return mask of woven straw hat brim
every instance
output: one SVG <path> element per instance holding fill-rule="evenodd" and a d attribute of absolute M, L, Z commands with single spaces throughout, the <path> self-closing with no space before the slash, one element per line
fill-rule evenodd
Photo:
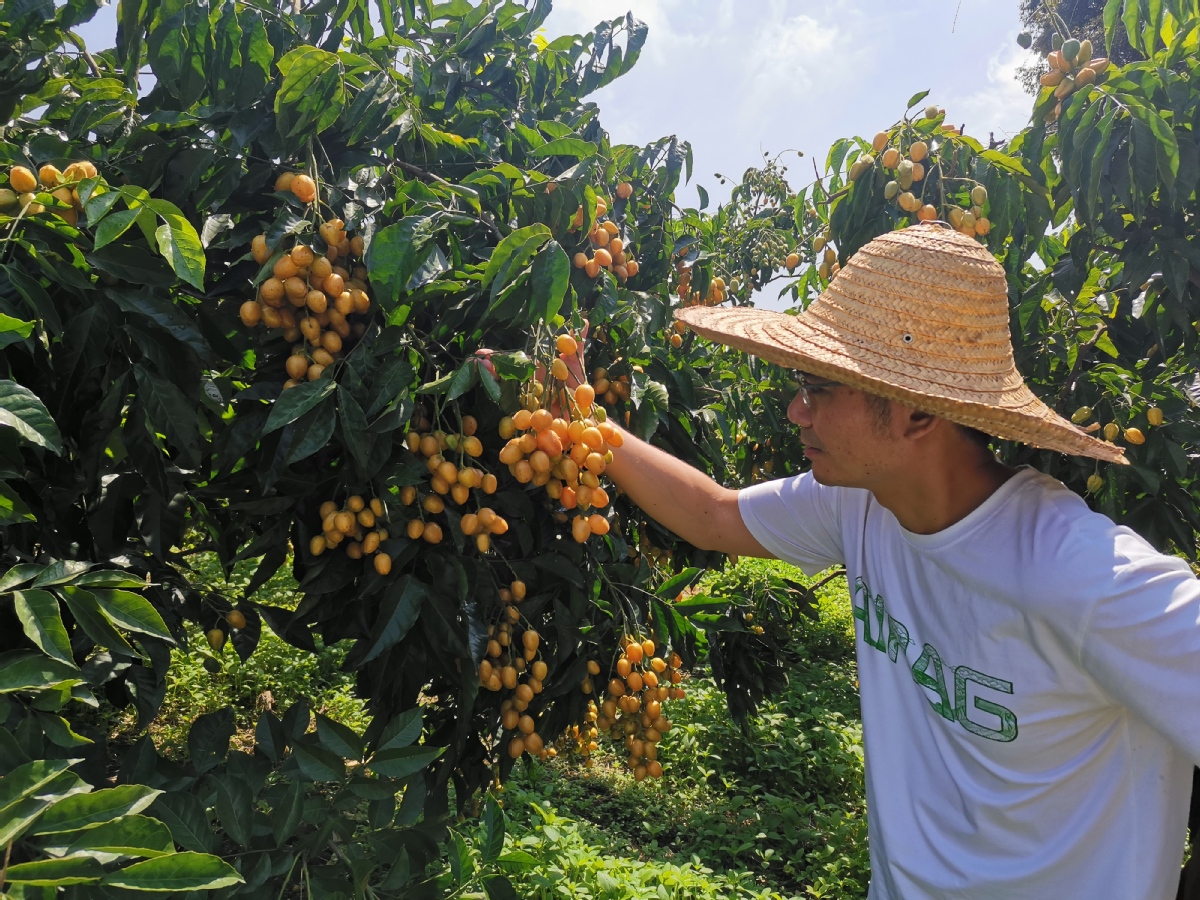
<path fill-rule="evenodd" d="M 691 307 L 678 310 L 675 316 L 701 335 L 768 361 L 830 379 L 902 403 L 996 437 L 1069 454 L 1126 464 L 1122 447 L 1096 439 L 1050 409 L 1028 389 L 1014 363 L 1009 332 L 1007 291 L 1003 270 L 980 244 L 946 229 L 920 226 L 878 237 L 856 254 L 819 299 L 797 316 L 748 308 Z"/>

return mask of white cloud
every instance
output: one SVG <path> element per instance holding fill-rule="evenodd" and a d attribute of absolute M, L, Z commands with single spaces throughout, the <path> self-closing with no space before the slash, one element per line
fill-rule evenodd
<path fill-rule="evenodd" d="M 1026 92 L 1017 79 L 1017 69 L 1029 62 L 1031 54 L 1021 50 L 1011 38 L 988 58 L 986 70 L 986 81 L 978 90 L 965 94 L 948 94 L 946 102 L 955 122 L 967 124 L 967 131 L 985 142 L 990 132 L 999 140 L 1010 138 L 1027 125 L 1033 108 L 1033 96 Z"/>

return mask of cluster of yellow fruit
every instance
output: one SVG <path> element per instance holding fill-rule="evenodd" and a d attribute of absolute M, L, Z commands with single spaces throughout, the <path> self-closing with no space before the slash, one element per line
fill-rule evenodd
<path fill-rule="evenodd" d="M 435 521 L 424 519 L 425 515 L 439 515 L 445 511 L 445 496 L 461 507 L 469 502 L 472 490 L 481 490 L 487 495 L 494 494 L 499 486 L 496 476 L 468 463 L 468 459 L 476 459 L 483 455 L 483 444 L 476 435 L 478 425 L 473 415 L 462 416 L 462 432 L 448 434 L 441 430 L 425 432 L 414 430 L 407 433 L 406 442 L 411 452 L 425 457 L 431 492 L 421 495 L 415 485 L 401 487 L 400 500 L 406 508 L 420 503 L 418 514 L 408 522 L 406 533 L 411 540 L 422 539 L 431 544 L 439 544 L 443 538 L 442 526 Z M 481 553 L 490 550 L 490 535 L 499 535 L 508 532 L 508 522 L 490 507 L 480 507 L 474 512 L 465 513 L 460 519 L 459 526 L 464 535 L 475 538 L 477 548 Z M 458 464 L 446 458 L 447 454 L 457 455 Z"/>
<path fill-rule="evenodd" d="M 989 234 L 991 225 L 990 220 L 984 215 L 984 206 L 987 202 L 988 196 L 986 188 L 982 185 L 976 184 L 970 191 L 971 206 L 966 209 L 955 207 L 951 208 L 948 213 L 949 224 L 955 229 L 968 236 L 985 237 Z"/>
<path fill-rule="evenodd" d="M 300 173 L 284 172 L 277 177 L 274 189 L 278 192 L 290 192 L 304 203 L 311 203 L 316 200 L 317 192 L 316 182 L 310 176 Z"/>
<path fill-rule="evenodd" d="M 583 270 L 591 278 L 596 278 L 602 268 L 611 271 L 623 284 L 628 278 L 638 275 L 639 262 L 628 255 L 626 245 L 617 223 L 612 220 L 600 221 L 608 212 L 607 202 L 602 198 L 597 198 L 596 221 L 588 237 L 592 252 L 591 256 L 584 250 L 577 251 L 573 258 L 574 267 Z M 624 181 L 617 188 L 618 197 L 625 199 L 632 195 L 632 186 Z M 584 220 L 584 211 L 582 206 L 578 209 L 572 224 L 572 230 L 581 228 Z"/>
<path fill-rule="evenodd" d="M 604 367 L 598 367 L 594 369 L 591 383 L 595 396 L 604 404 L 613 405 L 620 401 L 629 401 L 631 394 L 629 377 L 623 374 L 610 379 L 608 369 Z M 683 322 L 678 322 L 676 326 L 683 326 Z"/>
<path fill-rule="evenodd" d="M 839 272 L 841 268 L 836 251 L 832 244 L 832 232 L 827 228 L 823 233 L 815 238 L 813 242 L 814 256 L 822 259 L 817 270 L 822 279 L 827 281 Z"/>
<path fill-rule="evenodd" d="M 684 677 L 680 669 L 682 662 L 678 655 L 672 652 L 667 660 L 656 654 L 656 644 L 652 639 L 638 640 L 627 637 L 623 642 L 622 652 L 616 663 L 614 676 L 608 684 L 607 695 L 601 704 L 596 723 L 597 732 L 607 732 L 614 741 L 622 741 L 628 754 L 627 764 L 637 781 L 662 777 L 662 767 L 658 759 L 658 744 L 673 725 L 664 713 L 664 703 L 669 700 L 682 699 L 687 691 L 680 685 Z"/>
<path fill-rule="evenodd" d="M 623 436 L 606 418 L 603 408 L 595 406 L 596 392 L 591 384 L 581 384 L 567 394 L 570 420 L 554 416 L 549 409 L 521 410 L 499 422 L 499 435 L 508 442 L 499 452 L 499 460 L 519 483 L 545 487 L 547 495 L 561 507 L 557 520 L 565 522 L 573 509 L 579 511 L 571 523 L 572 537 L 583 544 L 593 535 L 604 535 L 610 530 L 610 522 L 599 512 L 609 505 L 609 493 L 601 486 L 600 477 L 612 459 L 612 449 L 623 445 Z M 551 365 L 550 376 L 561 383 L 567 380 L 566 364 L 559 358 Z M 574 343 L 574 339 L 565 335 L 559 338 L 559 353 L 572 353 L 566 342 Z"/>
<path fill-rule="evenodd" d="M 350 495 L 342 507 L 332 500 L 324 502 L 319 509 L 323 533 L 312 537 L 309 545 L 310 555 L 319 556 L 327 549 L 339 546 L 345 541 L 345 552 L 352 560 L 374 555 L 373 567 L 380 575 L 386 575 L 391 571 L 392 559 L 387 553 L 377 552 L 382 542 L 388 539 L 388 530 L 384 528 L 385 508 L 380 498 L 373 498 L 368 502 L 360 495 Z"/>
<path fill-rule="evenodd" d="M 1058 103 L 1046 116 L 1046 121 L 1055 122 L 1061 114 L 1063 101 L 1079 88 L 1097 81 L 1108 67 L 1108 59 L 1104 57 L 1093 58 L 1093 46 L 1091 41 L 1070 39 L 1062 42 L 1060 47 L 1049 52 L 1047 58 L 1050 68 L 1040 79 L 1041 86 L 1054 88 L 1053 94 Z M 1055 43 L 1059 43 L 1056 35 Z"/>
<path fill-rule="evenodd" d="M 53 207 L 49 210 L 73 226 L 77 224 L 82 202 L 75 185 L 87 178 L 92 178 L 98 175 L 97 167 L 90 161 L 80 161 L 69 164 L 66 170 L 61 172 L 51 163 L 40 167 L 36 176 L 31 169 L 23 166 L 13 166 L 9 171 L 9 188 L 0 188 L 0 211 L 16 208 L 33 215 L 46 211 L 46 206 L 36 201 L 36 194 L 40 188 L 51 195 L 61 205 Z"/>
<path fill-rule="evenodd" d="M 286 363 L 287 380 L 285 389 L 297 386 L 303 380 L 315 380 L 339 358 L 346 341 L 365 333 L 365 321 L 350 322 L 350 316 L 369 313 L 371 307 L 366 268 L 359 264 L 349 269 L 337 263 L 343 257 L 349 266 L 354 258 L 361 258 L 364 248 L 361 236 L 347 236 L 342 220 L 335 218 L 323 223 L 318 230 L 326 248 L 321 254 L 300 241 L 276 259 L 271 276 L 261 284 L 257 300 L 243 302 L 239 312 L 242 322 L 250 328 L 262 324 L 270 328 L 282 328 L 284 340 L 298 341 Z M 264 234 L 252 239 L 251 252 L 256 262 L 264 266 L 274 255 Z"/>
<path fill-rule="evenodd" d="M 526 712 L 534 697 L 542 692 L 548 669 L 547 664 L 539 658 L 540 634 L 530 627 L 520 634 L 520 645 L 515 643 L 515 622 L 507 621 L 489 626 L 487 653 L 479 668 L 479 683 L 482 688 L 494 692 L 507 691 L 512 693 L 501 702 L 501 725 L 512 736 L 507 743 L 507 752 L 514 760 L 527 752 L 545 759 L 553 755 L 536 729 L 536 720 Z M 512 588 L 520 587 L 520 595 L 524 597 L 524 584 L 516 580 Z M 512 601 L 517 599 L 514 591 Z"/>
<path fill-rule="evenodd" d="M 693 306 L 697 305 L 712 306 L 718 305 L 728 299 L 727 287 L 724 277 L 716 276 L 711 279 L 707 293 L 702 297 L 699 291 L 692 291 L 692 267 L 690 263 L 681 260 L 676 263 L 676 269 L 678 276 L 676 291 L 682 302 L 682 306 Z"/>
<path fill-rule="evenodd" d="M 1144 444 L 1146 440 L 1144 432 L 1136 426 L 1123 427 L 1112 421 L 1102 425 L 1099 421 L 1084 425 L 1094 414 L 1091 406 L 1084 406 L 1077 409 L 1071 416 L 1072 423 L 1083 427 L 1084 432 L 1091 434 L 1101 431 L 1105 441 L 1113 443 L 1121 436 L 1127 443 L 1135 446 Z M 1146 418 L 1148 427 L 1158 427 L 1164 423 L 1164 414 L 1160 408 L 1152 405 L 1146 409 Z M 1094 474 L 1088 480 L 1087 486 L 1089 491 L 1096 492 L 1104 484 L 1100 476 Z"/>
<path fill-rule="evenodd" d="M 558 744 L 562 749 L 570 751 L 583 758 L 583 764 L 586 769 L 595 767 L 595 761 L 591 755 L 599 749 L 598 739 L 599 732 L 595 724 L 598 718 L 598 710 L 594 701 L 589 701 L 583 725 L 570 725 L 559 739 Z M 597 673 L 600 668 L 596 665 Z"/>

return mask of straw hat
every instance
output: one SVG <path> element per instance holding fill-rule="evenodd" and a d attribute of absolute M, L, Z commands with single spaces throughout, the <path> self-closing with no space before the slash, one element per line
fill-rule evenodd
<path fill-rule="evenodd" d="M 1122 448 L 1092 437 L 1050 409 L 1028 389 L 1015 365 L 1010 335 L 1008 295 L 1004 270 L 984 246 L 940 223 L 926 223 L 877 237 L 855 254 L 820 297 L 798 316 L 754 309 L 691 307 L 678 310 L 676 316 L 701 335 L 774 363 L 825 377 L 998 437 L 1069 454 L 1126 464 Z"/>

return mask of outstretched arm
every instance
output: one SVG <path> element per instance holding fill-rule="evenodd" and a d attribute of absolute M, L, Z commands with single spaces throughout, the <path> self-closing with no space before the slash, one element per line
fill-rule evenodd
<path fill-rule="evenodd" d="M 605 473 L 632 501 L 656 521 L 698 548 L 732 555 L 774 558 L 754 537 L 744 523 L 739 510 L 737 491 L 722 487 L 706 475 L 686 463 L 622 430 L 623 445 L 614 451 L 613 462 L 606 466 Z"/>

